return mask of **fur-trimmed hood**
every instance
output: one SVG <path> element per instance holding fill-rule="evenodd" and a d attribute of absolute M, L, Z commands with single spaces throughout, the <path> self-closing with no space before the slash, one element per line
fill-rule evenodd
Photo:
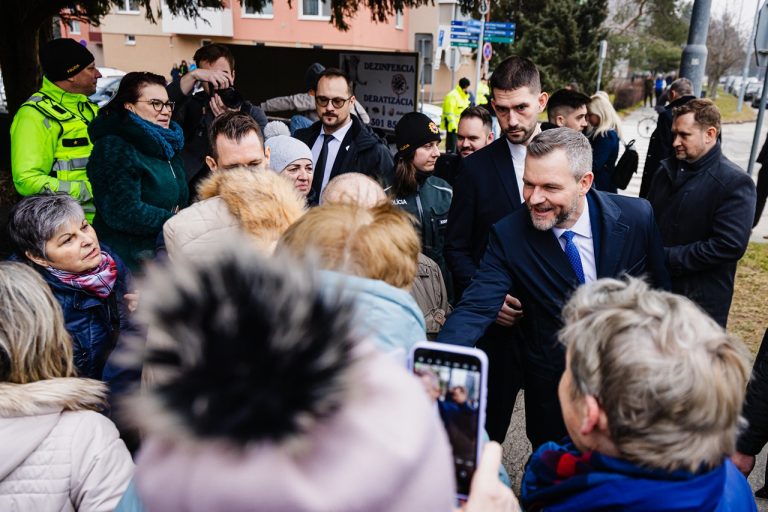
<path fill-rule="evenodd" d="M 219 248 L 222 242 L 240 232 L 248 234 L 260 250 L 270 254 L 281 234 L 305 212 L 305 200 L 290 181 L 270 171 L 254 171 L 243 168 L 216 172 L 201 184 L 198 190 L 201 200 L 168 220 L 164 227 L 164 236 L 169 255 L 173 258 L 180 255 L 194 258 Z"/>
<path fill-rule="evenodd" d="M 38 448 L 58 422 L 62 411 L 98 410 L 105 400 L 107 389 L 105 384 L 95 380 L 80 378 L 57 378 L 24 384 L 0 383 L 0 440 L 0 482 Z"/>
<path fill-rule="evenodd" d="M 164 344 L 159 348 L 147 347 L 146 364 L 161 368 L 165 378 L 129 403 L 129 413 L 146 435 L 137 463 L 136 483 L 139 496 L 148 510 L 227 511 L 235 510 L 274 511 L 287 510 L 401 512 L 452 509 L 454 489 L 450 449 L 438 415 L 417 380 L 390 357 L 379 352 L 359 336 L 351 302 L 337 293 L 325 293 L 316 276 L 306 265 L 280 258 L 265 260 L 242 242 L 238 247 L 222 247 L 213 260 L 152 270 L 149 274 L 145 317 Z"/>

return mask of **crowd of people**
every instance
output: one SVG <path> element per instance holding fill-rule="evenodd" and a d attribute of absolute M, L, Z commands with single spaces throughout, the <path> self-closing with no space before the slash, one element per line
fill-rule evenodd
<path fill-rule="evenodd" d="M 150 72 L 125 74 L 113 99 L 100 110 L 86 99 L 99 78 L 90 52 L 72 40 L 56 39 L 42 48 L 43 86 L 18 110 L 11 130 L 13 180 L 22 197 L 6 226 L 15 251 L 0 267 L 0 433 L 0 510 L 328 510 L 448 511 L 456 508 L 452 452 L 440 417 L 468 400 L 465 388 L 438 393 L 428 374 L 410 375 L 405 364 L 414 343 L 427 339 L 482 349 L 489 360 L 485 444 L 463 511 L 564 510 L 757 510 L 746 478 L 768 414 L 762 411 L 764 384 L 751 385 L 747 349 L 725 332 L 738 261 L 745 252 L 755 213 L 755 185 L 720 149 L 720 115 L 713 102 L 690 97 L 690 82 L 681 78 L 670 85 L 670 108 L 660 129 L 645 199 L 617 195 L 613 175 L 621 140 L 621 122 L 605 92 L 587 96 L 570 87 L 547 93 L 534 62 L 514 55 L 498 64 L 472 106 L 466 78 L 449 95 L 450 113 L 440 126 L 420 112 L 404 114 L 394 128 L 394 149 L 369 127 L 350 80 L 341 70 L 313 64 L 296 94 L 252 104 L 234 89 L 235 61 L 225 45 L 200 47 L 190 68 L 170 82 Z M 498 467 L 518 391 L 524 390 L 527 436 L 533 447 L 517 499 Z M 294 111 L 289 122 L 266 118 L 271 108 Z M 742 438 L 743 415 L 755 420 Z M 442 132 L 452 151 L 441 153 Z"/>

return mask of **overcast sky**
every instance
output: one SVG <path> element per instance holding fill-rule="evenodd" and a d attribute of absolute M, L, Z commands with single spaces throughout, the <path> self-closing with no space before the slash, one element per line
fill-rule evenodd
<path fill-rule="evenodd" d="M 763 5 L 763 0 L 712 0 L 711 17 L 718 17 L 727 11 L 733 16 L 734 20 L 738 22 L 743 31 L 748 35 L 751 33 L 752 26 L 759 1 L 760 5 Z"/>

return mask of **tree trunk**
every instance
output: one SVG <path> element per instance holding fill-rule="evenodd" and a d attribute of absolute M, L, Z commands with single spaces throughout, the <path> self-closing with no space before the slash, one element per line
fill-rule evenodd
<path fill-rule="evenodd" d="M 14 16 L 12 12 L 5 12 L 0 18 L 0 67 L 5 88 L 8 112 L 12 117 L 23 102 L 39 87 L 41 74 L 38 55 L 40 32 L 46 18 L 51 19 L 40 13 L 26 18 Z M 43 30 L 47 35 L 51 32 Z M 8 2 L 12 5 L 16 2 Z"/>
<path fill-rule="evenodd" d="M 720 76 L 715 76 L 710 73 L 707 88 L 707 96 L 714 101 L 717 97 L 717 93 L 718 93 L 717 89 L 719 82 Z"/>

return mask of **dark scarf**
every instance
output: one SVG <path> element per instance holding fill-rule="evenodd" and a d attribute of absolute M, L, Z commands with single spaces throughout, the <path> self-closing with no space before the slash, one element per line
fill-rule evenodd
<path fill-rule="evenodd" d="M 668 472 L 640 467 L 632 463 L 595 452 L 580 453 L 567 437 L 562 445 L 551 442 L 545 443 L 532 456 L 526 468 L 521 490 L 521 501 L 527 511 L 545 510 L 549 512 L 562 511 L 615 510 L 638 511 L 669 511 L 716 510 L 723 497 L 726 478 L 726 462 L 711 470 L 694 473 L 683 471 Z"/>
<path fill-rule="evenodd" d="M 94 269 L 88 272 L 80 273 L 75 273 L 61 270 L 51 267 L 47 267 L 46 270 L 64 284 L 77 288 L 103 299 L 107 298 L 111 294 L 117 280 L 118 275 L 117 266 L 113 258 L 107 253 L 102 251 L 102 258 L 100 264 Z"/>
<path fill-rule="evenodd" d="M 129 117 L 142 129 L 144 133 L 159 145 L 165 159 L 171 160 L 177 152 L 181 150 L 184 145 L 184 138 L 183 131 L 179 125 L 172 121 L 167 129 L 154 123 L 145 120 L 132 112 L 128 112 Z"/>

